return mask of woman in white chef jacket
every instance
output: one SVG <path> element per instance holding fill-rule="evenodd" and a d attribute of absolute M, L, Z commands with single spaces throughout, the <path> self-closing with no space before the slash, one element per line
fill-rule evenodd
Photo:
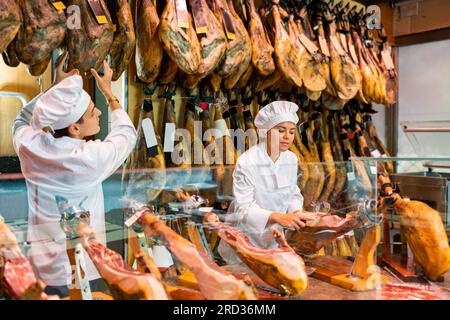
<path fill-rule="evenodd" d="M 297 230 L 305 226 L 305 220 L 317 219 L 322 214 L 318 213 L 302 212 L 303 206 L 303 197 L 297 184 L 297 175 L 298 161 L 296 155 L 289 150 L 294 140 L 296 125 L 299 120 L 297 114 L 298 106 L 294 103 L 286 101 L 275 101 L 262 108 L 255 117 L 255 124 L 259 133 L 261 142 L 248 150 L 239 157 L 233 174 L 233 188 L 234 200 L 227 215 L 226 221 L 242 229 L 255 246 L 266 249 L 274 248 L 278 246 L 273 235 L 273 228 L 280 229 L 285 228 Z M 229 264 L 238 263 L 240 260 L 229 245 L 221 240 L 218 250 L 223 259 Z"/>
<path fill-rule="evenodd" d="M 105 233 L 104 202 L 102 182 L 115 172 L 125 160 L 136 143 L 137 135 L 131 120 L 111 91 L 112 71 L 104 61 L 104 76 L 101 77 L 92 69 L 98 87 L 108 102 L 111 113 L 111 131 L 104 140 L 86 141 L 85 138 L 96 134 L 100 131 L 99 119 L 101 112 L 96 107 L 87 92 L 83 90 L 83 82 L 76 69 L 66 74 L 62 69 L 67 56 L 67 52 L 57 64 L 55 81 L 51 88 L 34 99 L 23 108 L 13 124 L 13 140 L 15 150 L 19 157 L 22 171 L 26 181 L 29 211 L 28 226 L 28 240 L 32 243 L 28 255 L 36 275 L 47 284 L 46 293 L 67 297 L 72 278 L 72 270 L 66 251 L 66 236 L 59 225 L 60 215 L 55 199 L 56 195 L 67 198 L 69 206 L 76 206 L 86 198 L 83 205 L 91 214 L 91 226 L 96 233 L 97 241 L 106 244 Z M 92 281 L 98 279 L 99 275 L 85 253 L 88 280 Z M 48 133 L 43 128 L 51 128 Z"/>

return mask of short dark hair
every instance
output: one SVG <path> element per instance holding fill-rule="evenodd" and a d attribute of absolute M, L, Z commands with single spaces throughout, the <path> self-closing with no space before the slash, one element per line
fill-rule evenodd
<path fill-rule="evenodd" d="M 68 137 L 69 135 L 68 127 L 65 128 L 56 130 L 54 130 L 53 136 L 56 138 L 60 138 L 66 136 Z M 81 124 L 84 122 L 84 121 L 83 116 L 76 122 L 74 123 Z"/>

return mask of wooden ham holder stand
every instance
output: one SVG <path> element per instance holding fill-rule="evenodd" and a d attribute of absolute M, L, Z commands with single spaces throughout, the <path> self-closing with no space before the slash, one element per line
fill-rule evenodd
<path fill-rule="evenodd" d="M 380 240 L 380 225 L 372 225 L 367 230 L 356 257 L 353 263 L 341 257 L 319 256 L 312 258 L 305 258 L 305 263 L 310 266 L 316 269 L 312 276 L 320 280 L 354 291 L 365 291 L 374 289 L 379 285 L 392 279 L 380 274 L 379 268 L 375 263 L 375 251 Z"/>

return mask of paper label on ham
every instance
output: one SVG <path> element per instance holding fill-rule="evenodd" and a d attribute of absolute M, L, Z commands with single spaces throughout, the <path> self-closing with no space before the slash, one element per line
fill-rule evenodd
<path fill-rule="evenodd" d="M 153 246 L 152 251 L 154 261 L 158 268 L 167 268 L 173 265 L 174 263 L 172 257 L 170 253 L 165 246 L 164 246 L 157 245 Z"/>
<path fill-rule="evenodd" d="M 222 18 L 223 16 L 223 22 L 226 33 L 228 39 L 231 40 L 235 39 L 235 31 L 231 16 L 230 12 L 226 10 L 223 8 L 221 8 Z"/>
<path fill-rule="evenodd" d="M 329 51 L 328 44 L 325 38 L 321 36 L 319 36 L 319 43 L 322 53 L 323 54 L 329 57 L 330 57 L 330 53 Z"/>
<path fill-rule="evenodd" d="M 171 152 L 174 150 L 174 146 L 175 136 L 176 127 L 174 123 L 166 123 L 165 126 L 164 148 L 164 152 Z"/>
<path fill-rule="evenodd" d="M 188 27 L 189 29 L 189 21 L 186 0 L 175 0 L 175 5 L 177 20 L 178 27 L 187 29 Z"/>
<path fill-rule="evenodd" d="M 50 2 L 56 10 L 61 11 L 66 9 L 66 7 L 62 1 L 58 0 L 50 0 Z"/>
<path fill-rule="evenodd" d="M 88 0 L 89 5 L 93 13 L 96 18 L 97 22 L 100 25 L 109 23 L 106 17 L 106 15 L 99 1 L 100 0 Z"/>
<path fill-rule="evenodd" d="M 359 64 L 358 61 L 357 55 L 355 49 L 355 48 L 353 44 L 349 44 L 349 49 L 351 56 L 353 60 L 356 64 Z"/>
<path fill-rule="evenodd" d="M 307 49 L 310 54 L 314 54 L 318 51 L 319 51 L 318 47 L 307 37 L 302 33 L 301 33 L 299 37 L 300 40 L 303 45 Z"/>
<path fill-rule="evenodd" d="M 139 218 L 141 216 L 142 212 L 139 211 L 134 214 L 128 219 L 124 223 L 126 227 L 130 228 Z"/>
<path fill-rule="evenodd" d="M 377 170 L 376 166 L 370 166 L 370 168 L 371 174 L 376 175 L 377 174 Z"/>
<path fill-rule="evenodd" d="M 356 179 L 355 173 L 352 171 L 353 172 L 348 172 L 347 175 L 347 179 L 350 181 L 352 181 Z"/>
<path fill-rule="evenodd" d="M 334 48 L 335 48 L 339 55 L 345 55 L 346 53 L 343 49 L 341 45 L 339 40 L 334 35 L 330 37 L 330 39 Z"/>
<path fill-rule="evenodd" d="M 147 118 L 142 121 L 142 127 L 147 148 L 150 148 L 157 145 L 157 141 L 156 137 L 155 132 L 152 121 L 149 119 Z"/>
<path fill-rule="evenodd" d="M 390 52 L 387 50 L 383 50 L 381 53 L 383 61 L 387 69 L 393 69 L 395 68 Z"/>
<path fill-rule="evenodd" d="M 372 157 L 379 158 L 377 157 L 381 157 L 381 153 L 380 152 L 378 149 L 375 149 L 375 150 L 371 152 Z"/>
<path fill-rule="evenodd" d="M 225 136 L 226 135 L 231 137 L 230 133 L 227 126 L 226 121 L 223 119 L 217 119 L 219 120 L 215 120 L 215 128 L 221 131 L 221 137 Z"/>

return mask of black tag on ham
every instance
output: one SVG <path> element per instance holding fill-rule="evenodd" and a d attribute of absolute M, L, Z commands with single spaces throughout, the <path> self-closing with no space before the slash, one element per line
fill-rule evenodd
<path fill-rule="evenodd" d="M 149 99 L 145 99 L 142 104 L 142 109 L 146 112 L 152 112 L 153 110 L 153 105 L 151 100 Z"/>
<path fill-rule="evenodd" d="M 99 0 L 88 0 L 89 5 L 99 25 L 103 24 L 107 24 L 108 22 L 106 15 L 103 8 L 100 3 Z"/>
<path fill-rule="evenodd" d="M 247 120 L 252 120 L 252 115 L 250 111 L 251 110 L 245 110 L 243 113 L 244 119 Z"/>
<path fill-rule="evenodd" d="M 146 153 L 147 158 L 151 158 L 157 156 L 158 152 L 157 146 L 153 146 L 149 148 L 147 148 Z"/>
<path fill-rule="evenodd" d="M 224 9 L 225 8 L 221 8 L 221 11 L 223 18 L 226 34 L 228 39 L 231 40 L 235 39 L 235 31 L 231 16 L 230 12 L 229 11 Z"/>
<path fill-rule="evenodd" d="M 223 119 L 226 119 L 230 117 L 230 113 L 227 109 L 226 111 L 224 111 L 222 115 Z"/>

